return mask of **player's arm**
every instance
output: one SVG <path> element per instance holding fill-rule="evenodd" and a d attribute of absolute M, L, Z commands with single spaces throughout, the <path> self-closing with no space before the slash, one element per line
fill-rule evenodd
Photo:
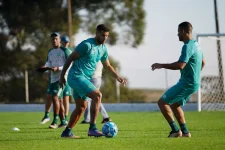
<path fill-rule="evenodd" d="M 46 61 L 45 65 L 41 66 L 40 68 L 49 68 L 49 70 L 55 71 L 49 66 L 51 66 L 50 62 L 48 57 L 49 57 L 48 55 Z M 46 69 L 46 70 L 47 70 L 48 69 Z"/>
<path fill-rule="evenodd" d="M 103 61 L 102 62 L 102 63 L 104 67 L 105 68 L 111 73 L 112 77 L 113 77 L 118 81 L 124 85 L 126 85 L 126 80 L 125 80 L 119 76 L 113 67 L 113 65 L 112 67 L 109 61 L 110 60 L 105 60 Z"/>
<path fill-rule="evenodd" d="M 70 54 L 68 58 L 67 58 L 62 70 L 60 77 L 60 86 L 63 87 L 65 83 L 65 77 L 64 79 L 65 74 L 71 63 L 80 57 L 79 53 L 75 50 L 75 51 L 72 52 L 71 55 Z"/>
<path fill-rule="evenodd" d="M 159 69 L 163 68 L 173 70 L 180 70 L 184 68 L 186 64 L 186 62 L 177 61 L 177 62 L 172 63 L 168 64 L 164 64 L 156 63 L 151 66 L 152 68 L 152 70 Z"/>
<path fill-rule="evenodd" d="M 73 61 L 79 58 L 81 56 L 79 54 L 76 50 L 72 52 L 66 60 L 65 64 L 64 65 L 62 70 L 61 77 L 65 77 L 64 76 L 67 70 L 72 62 Z"/>
<path fill-rule="evenodd" d="M 183 69 L 186 65 L 186 64 L 189 60 L 192 54 L 190 50 L 187 45 L 184 45 L 182 48 L 181 54 L 179 60 L 176 62 L 168 64 L 162 64 L 156 63 L 151 66 L 152 68 L 152 70 L 159 69 L 163 68 L 173 70 L 179 70 Z"/>

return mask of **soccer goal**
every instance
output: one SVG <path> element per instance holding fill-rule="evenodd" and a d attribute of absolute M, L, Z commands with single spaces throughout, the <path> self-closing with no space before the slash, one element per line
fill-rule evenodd
<path fill-rule="evenodd" d="M 204 68 L 201 73 L 201 86 L 197 94 L 198 111 L 205 110 L 210 111 L 225 110 L 225 78 L 224 79 L 225 71 L 225 34 L 198 34 L 197 36 L 197 40 L 199 43 L 203 51 L 204 58 L 206 62 L 206 64 Z"/>

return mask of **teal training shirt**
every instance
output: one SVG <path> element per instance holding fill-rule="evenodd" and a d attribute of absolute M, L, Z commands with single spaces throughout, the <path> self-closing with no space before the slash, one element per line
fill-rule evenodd
<path fill-rule="evenodd" d="M 183 82 L 189 85 L 197 84 L 198 86 L 200 83 L 200 71 L 201 73 L 203 55 L 202 51 L 197 41 L 193 40 L 188 40 L 190 41 L 186 41 L 183 46 L 182 49 L 181 55 L 179 59 L 179 62 L 184 62 L 186 63 L 185 67 L 181 70 L 180 69 L 181 76 L 179 81 Z"/>
<path fill-rule="evenodd" d="M 73 48 L 69 47 L 68 48 L 72 54 L 73 51 Z"/>
<path fill-rule="evenodd" d="M 69 72 L 69 76 L 73 75 L 76 76 L 84 76 L 88 79 L 90 80 L 91 79 L 96 67 L 96 63 L 100 60 L 103 61 L 108 60 L 108 54 L 106 46 L 104 44 L 98 45 L 97 44 L 94 38 L 90 38 L 88 39 L 83 41 L 75 48 L 75 52 L 76 51 L 79 53 L 80 57 L 79 59 L 75 60 Z"/>

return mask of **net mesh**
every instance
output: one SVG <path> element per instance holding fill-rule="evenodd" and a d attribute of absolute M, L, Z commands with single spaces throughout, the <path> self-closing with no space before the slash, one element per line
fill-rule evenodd
<path fill-rule="evenodd" d="M 201 110 L 225 110 L 225 102 L 224 83 L 225 79 L 224 77 L 224 73 L 225 67 L 224 69 L 225 63 L 225 40 L 224 36 L 209 36 L 207 37 L 199 37 L 199 43 L 203 51 L 204 57 L 206 64 L 201 74 Z"/>

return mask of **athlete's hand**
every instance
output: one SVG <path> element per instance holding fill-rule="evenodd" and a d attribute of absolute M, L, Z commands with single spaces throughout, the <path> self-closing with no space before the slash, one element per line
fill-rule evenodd
<path fill-rule="evenodd" d="M 61 88 L 63 88 L 65 85 L 66 81 L 64 77 L 65 76 L 60 76 L 60 78 L 59 83 Z"/>
<path fill-rule="evenodd" d="M 158 63 L 153 63 L 155 64 L 151 64 L 153 65 L 151 66 L 153 71 L 156 69 L 161 69 L 162 67 L 162 65 Z"/>
<path fill-rule="evenodd" d="M 58 69 L 58 67 L 53 67 L 50 69 L 54 72 L 56 72 Z"/>
<path fill-rule="evenodd" d="M 122 86 L 125 86 L 127 82 L 126 81 L 126 80 L 120 77 L 118 77 L 117 80 L 118 81 L 122 84 L 124 85 Z"/>

